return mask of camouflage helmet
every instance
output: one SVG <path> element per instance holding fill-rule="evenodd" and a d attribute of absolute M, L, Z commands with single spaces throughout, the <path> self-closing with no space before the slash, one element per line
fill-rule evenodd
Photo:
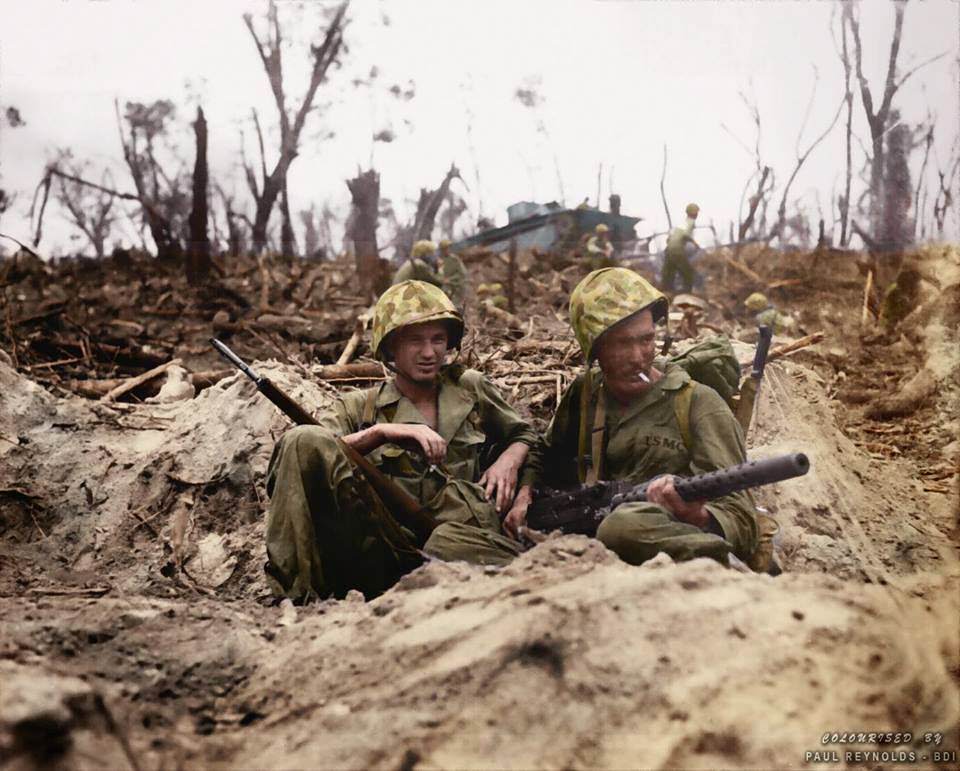
<path fill-rule="evenodd" d="M 449 249 L 452 245 L 452 240 L 444 238 L 439 241 L 438 246 L 441 249 Z"/>
<path fill-rule="evenodd" d="M 596 343 L 603 333 L 616 324 L 647 308 L 651 310 L 654 323 L 659 323 L 667 317 L 668 301 L 664 294 L 631 269 L 613 267 L 592 271 L 573 289 L 570 300 L 570 322 L 578 342 L 589 364 L 596 356 Z"/>
<path fill-rule="evenodd" d="M 416 258 L 420 258 L 428 256 L 432 254 L 436 251 L 436 246 L 432 241 L 426 240 L 419 240 L 413 244 L 411 251 L 411 257 Z"/>
<path fill-rule="evenodd" d="M 744 304 L 747 309 L 753 312 L 757 312 L 767 308 L 769 304 L 766 296 L 759 292 L 754 292 L 745 299 Z"/>
<path fill-rule="evenodd" d="M 609 232 L 609 228 L 605 223 L 596 224 L 595 231 L 597 234 L 601 234 Z"/>
<path fill-rule="evenodd" d="M 689 203 L 685 210 L 687 216 L 693 219 L 697 219 L 699 212 L 699 206 L 695 203 Z"/>
<path fill-rule="evenodd" d="M 377 359 L 386 360 L 383 344 L 394 331 L 404 326 L 435 321 L 447 321 L 449 326 L 448 349 L 459 348 L 464 331 L 463 317 L 443 291 L 438 287 L 424 281 L 408 280 L 392 286 L 385 291 L 377 301 L 374 310 L 371 346 Z"/>

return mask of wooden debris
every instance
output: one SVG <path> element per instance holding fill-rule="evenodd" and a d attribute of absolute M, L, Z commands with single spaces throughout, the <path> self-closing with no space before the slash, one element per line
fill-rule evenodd
<path fill-rule="evenodd" d="M 768 357 L 768 361 L 778 359 L 820 342 L 825 338 L 824 332 L 817 332 L 796 340 L 790 343 L 775 347 L 769 351 Z"/>
<path fill-rule="evenodd" d="M 755 272 L 743 263 L 727 255 L 722 255 L 725 262 L 735 269 L 740 272 L 752 281 L 759 285 L 764 283 L 763 279 Z"/>
<path fill-rule="evenodd" d="M 499 308 L 490 301 L 487 300 L 481 303 L 481 310 L 486 315 L 504 322 L 509 326 L 517 330 L 522 331 L 524 326 L 521 320 L 513 314 L 508 311 Z"/>
<path fill-rule="evenodd" d="M 866 417 L 877 420 L 882 420 L 911 414 L 924 405 L 935 393 L 937 389 L 937 379 L 929 369 L 924 368 L 918 372 L 902 389 L 890 396 L 879 399 L 866 411 Z"/>
<path fill-rule="evenodd" d="M 864 290 L 861 317 L 861 326 L 866 326 L 868 322 L 869 306 L 869 302 L 872 290 L 873 280 L 873 269 L 868 269 Z"/>
<path fill-rule="evenodd" d="M 176 365 L 182 365 L 182 360 L 178 358 L 171 360 L 144 373 L 135 377 L 125 379 L 125 381 L 101 397 L 101 401 L 112 401 L 135 388 L 139 385 L 160 375 L 166 372 L 169 367 Z"/>
<path fill-rule="evenodd" d="M 322 380 L 343 380 L 375 378 L 380 379 L 384 377 L 383 367 L 379 362 L 359 361 L 345 364 L 321 365 L 312 369 L 312 374 Z"/>

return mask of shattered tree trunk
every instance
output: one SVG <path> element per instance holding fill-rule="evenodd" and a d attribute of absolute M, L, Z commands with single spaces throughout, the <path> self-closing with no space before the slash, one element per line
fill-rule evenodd
<path fill-rule="evenodd" d="M 764 187 L 771 170 L 769 166 L 764 166 L 762 172 L 758 185 L 756 194 L 749 199 L 749 205 L 748 214 L 739 227 L 737 240 L 738 244 L 743 241 L 753 224 L 757 208 L 763 197 Z"/>
<path fill-rule="evenodd" d="M 431 239 L 437 215 L 453 179 L 462 179 L 459 171 L 452 163 L 439 188 L 433 191 L 421 189 L 413 233 L 413 240 Z"/>
<path fill-rule="evenodd" d="M 388 277 L 379 256 L 376 232 L 378 225 L 378 220 L 380 193 L 380 175 L 371 169 L 346 182 L 351 195 L 353 209 L 351 214 L 350 237 L 353 243 L 357 274 L 362 294 L 366 297 L 377 295 L 388 287 Z"/>
<path fill-rule="evenodd" d="M 292 257 L 297 256 L 297 250 L 296 241 L 292 225 L 289 207 L 287 178 L 284 177 L 281 201 L 281 212 L 282 216 L 281 233 L 281 247 L 282 253 L 286 256 Z"/>
<path fill-rule="evenodd" d="M 257 199 L 252 235 L 254 249 L 259 255 L 267 246 L 267 227 L 273 207 L 286 186 L 286 176 L 290 165 L 297 156 L 299 140 L 308 114 L 312 109 L 316 92 L 342 47 L 344 22 L 347 2 L 340 4 L 326 30 L 322 44 L 311 46 L 313 65 L 307 90 L 299 108 L 291 113 L 287 110 L 283 81 L 281 50 L 283 42 L 275 3 L 271 2 L 267 13 L 270 32 L 267 41 L 262 41 L 254 28 L 251 13 L 244 14 L 243 19 L 256 46 L 271 87 L 280 118 L 280 139 L 279 158 L 269 175 L 264 174 L 260 195 Z M 289 212 L 284 215 L 284 222 L 289 225 Z"/>
<path fill-rule="evenodd" d="M 209 273 L 211 265 L 210 252 L 210 244 L 208 236 L 208 177 L 207 154 L 207 125 L 202 108 L 198 106 L 194 127 L 196 142 L 196 157 L 193 178 L 193 195 L 192 208 L 189 220 L 190 239 L 186 262 L 186 276 L 189 285 L 198 285 L 205 281 Z"/>

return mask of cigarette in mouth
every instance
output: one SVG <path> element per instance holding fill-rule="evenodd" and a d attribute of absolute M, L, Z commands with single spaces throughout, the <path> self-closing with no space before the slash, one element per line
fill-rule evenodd
<path fill-rule="evenodd" d="M 637 373 L 640 379 L 645 383 L 649 384 L 650 382 L 649 378 L 644 374 L 644 373 L 641 372 Z"/>

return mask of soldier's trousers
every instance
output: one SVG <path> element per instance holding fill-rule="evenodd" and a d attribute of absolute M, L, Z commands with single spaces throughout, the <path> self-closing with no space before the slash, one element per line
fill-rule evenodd
<path fill-rule="evenodd" d="M 627 563 L 638 565 L 662 552 L 667 553 L 674 561 L 683 561 L 703 557 L 712 558 L 726 565 L 728 553 L 735 550 L 732 544 L 720 536 L 704 532 L 692 525 L 680 521 L 662 507 L 649 502 L 621 504 L 602 521 L 595 537 Z"/>
<path fill-rule="evenodd" d="M 682 253 L 678 255 L 669 253 L 665 257 L 662 272 L 662 283 L 664 291 L 675 291 L 674 285 L 676 277 L 679 273 L 681 280 L 680 292 L 691 292 L 696 274 L 687 256 Z"/>
<path fill-rule="evenodd" d="M 267 491 L 271 498 L 266 527 L 267 573 L 273 592 L 298 600 L 330 596 L 341 598 L 351 589 L 359 590 L 369 599 L 385 591 L 403 575 L 423 563 L 413 534 L 399 525 L 360 472 L 355 470 L 331 432 L 318 426 L 298 426 L 282 436 L 273 451 L 267 474 Z M 499 532 L 499 519 L 488 502 L 479 499 L 438 512 L 444 520 L 421 548 L 427 555 L 446 560 L 463 560 L 479 564 L 507 565 L 520 551 L 520 545 Z M 461 500 L 465 494 L 459 488 L 472 489 L 468 484 L 457 487 Z M 456 496 L 448 495 L 442 501 L 457 501 Z"/>

